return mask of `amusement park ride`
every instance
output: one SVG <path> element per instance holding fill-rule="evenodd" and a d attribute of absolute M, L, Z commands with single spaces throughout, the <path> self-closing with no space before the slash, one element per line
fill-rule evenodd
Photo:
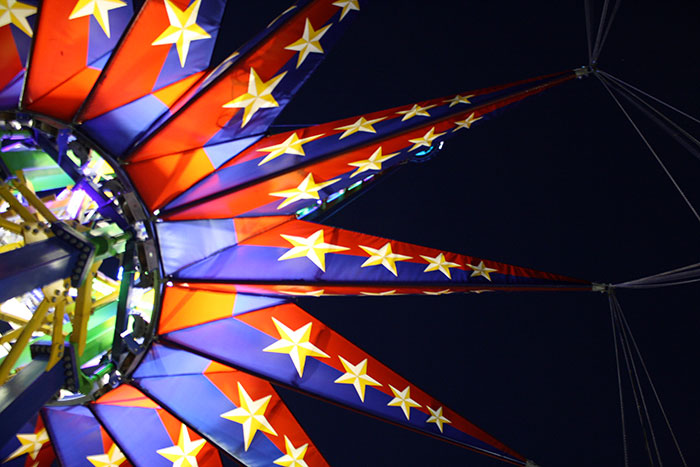
<path fill-rule="evenodd" d="M 240 24 L 241 31 L 257 27 L 254 37 L 210 66 L 213 54 L 232 33 L 221 26 L 238 6 L 219 0 L 0 0 L 0 133 L 0 465 L 125 465 L 166 466 L 388 464 L 392 455 L 366 458 L 339 421 L 325 436 L 342 437 L 346 452 L 331 458 L 302 427 L 323 404 L 298 402 L 296 392 L 384 421 L 483 455 L 460 454 L 468 462 L 536 464 L 473 423 L 428 393 L 441 397 L 436 383 L 425 392 L 380 361 L 343 336 L 343 327 L 326 326 L 323 308 L 388 307 L 387 315 L 406 323 L 418 309 L 462 292 L 484 307 L 493 292 L 571 292 L 567 297 L 609 296 L 618 376 L 629 370 L 634 403 L 628 402 L 622 428 L 636 405 L 644 438 L 642 459 L 662 460 L 648 405 L 659 399 L 655 385 L 641 391 L 647 368 L 616 298 L 617 290 L 697 280 L 697 267 L 623 284 L 596 283 L 483 258 L 420 245 L 388 238 L 394 227 L 398 238 L 411 240 L 411 235 L 381 217 L 383 209 L 401 210 L 400 192 L 379 191 L 402 169 L 428 168 L 439 152 L 517 104 L 577 80 L 598 81 L 641 109 L 626 84 L 595 66 L 618 7 L 603 10 L 598 37 L 592 34 L 589 65 L 497 86 L 454 89 L 438 99 L 419 95 L 409 103 L 392 102 L 383 110 L 367 108 L 318 120 L 302 99 L 289 103 L 347 30 L 362 25 L 361 15 L 372 8 L 363 0 L 301 0 L 261 23 Z M 396 346 L 440 346 L 441 334 L 410 343 L 407 328 L 390 324 L 372 332 Z M 465 212 L 489 194 L 466 178 L 453 190 Z M 339 211 L 366 193 L 377 207 L 368 218 L 339 215 Z M 435 221 L 414 230 L 440 238 L 464 220 Z M 339 89 L 348 96 L 376 83 L 374 65 L 367 65 L 357 89 Z M 474 354 L 447 357 L 458 379 Z M 436 177 L 407 188 L 415 196 L 443 183 Z M 434 79 L 429 64 L 416 69 L 429 83 Z M 357 309 L 365 327 L 377 326 L 373 317 Z M 684 459 L 673 430 L 668 444 Z M 379 86 L 391 86 L 403 76 L 393 76 Z M 609 363 L 613 400 L 615 364 Z M 449 385 L 451 374 L 440 374 L 439 382 Z M 474 214 L 468 222 L 484 225 Z"/>

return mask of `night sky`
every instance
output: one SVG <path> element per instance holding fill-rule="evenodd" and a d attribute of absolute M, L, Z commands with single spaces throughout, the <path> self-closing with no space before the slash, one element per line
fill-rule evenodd
<path fill-rule="evenodd" d="M 599 82 L 592 77 L 563 85 L 507 109 L 501 116 L 446 142 L 445 148 L 428 163 L 407 165 L 325 222 L 344 228 L 605 283 L 620 282 L 698 262 L 700 226 Z M 593 293 L 463 294 L 463 296 L 300 299 L 300 305 L 436 398 L 541 466 L 622 465 L 622 443 L 614 356 L 607 296 Z M 379 0 L 363 10 L 351 28 L 281 116 L 279 124 L 312 124 L 585 65 L 587 58 L 583 1 L 540 2 Z M 601 68 L 695 115 L 700 116 L 699 2 L 623 2 L 599 61 Z M 644 291 L 621 291 L 618 295 L 690 466 L 700 464 L 700 383 L 697 372 L 700 289 L 699 285 Z M 468 451 L 280 388 L 283 397 L 331 465 L 506 465 Z M 243 8 L 231 1 L 216 50 L 221 59 L 287 7 L 290 2 L 265 0 Z M 633 112 L 690 199 L 700 208 L 700 162 Z M 624 387 L 631 465 L 644 465 L 645 453 L 630 390 Z M 666 465 L 681 465 L 660 417 L 652 408 L 656 433 Z M 592 1 L 596 24 L 602 1 Z M 700 128 L 679 120 L 698 136 Z"/>

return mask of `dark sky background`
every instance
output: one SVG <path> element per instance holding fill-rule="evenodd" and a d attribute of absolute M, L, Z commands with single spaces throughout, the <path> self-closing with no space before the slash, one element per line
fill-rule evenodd
<path fill-rule="evenodd" d="M 620 282 L 693 263 L 700 259 L 699 224 L 595 77 L 565 84 L 508 109 L 502 116 L 447 142 L 444 149 L 428 163 L 408 165 L 332 217 L 326 223 L 368 233 L 601 282 Z M 458 296 L 304 299 L 299 304 L 433 396 L 542 466 L 622 465 L 622 446 L 614 355 L 607 298 L 600 294 L 567 293 L 487 294 Z M 284 124 L 317 123 L 584 65 L 587 59 L 583 1 L 537 2 L 380 0 L 367 7 L 279 119 Z M 699 2 L 639 1 L 622 4 L 600 59 L 600 68 L 700 117 Z M 689 464 L 700 465 L 700 381 L 697 376 L 700 288 L 696 285 L 645 291 L 623 291 L 618 294 Z M 280 393 L 332 465 L 505 465 L 469 451 L 281 389 Z M 288 6 L 289 2 L 266 0 L 242 7 L 231 1 L 216 53 L 222 58 Z M 700 208 L 700 162 L 639 117 L 651 140 L 696 205 Z M 625 391 L 631 465 L 644 465 L 645 457 L 629 387 Z M 660 416 L 652 413 L 665 465 L 680 465 Z M 596 24 L 603 1 L 592 1 Z M 698 134 L 699 129 L 684 121 L 682 125 Z"/>

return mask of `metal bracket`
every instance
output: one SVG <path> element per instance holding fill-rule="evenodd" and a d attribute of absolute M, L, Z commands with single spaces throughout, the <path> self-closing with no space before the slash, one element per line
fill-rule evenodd
<path fill-rule="evenodd" d="M 55 236 L 71 247 L 80 251 L 80 254 L 75 267 L 71 273 L 70 278 L 72 287 L 79 287 L 86 279 L 95 256 L 95 246 L 89 241 L 87 237 L 66 224 L 60 222 L 52 224 L 51 229 Z"/>
<path fill-rule="evenodd" d="M 72 392 L 77 392 L 79 387 L 78 369 L 77 361 L 74 349 L 70 343 L 66 343 L 64 349 L 62 361 L 63 372 L 65 376 L 64 383 L 62 387 Z M 47 341 L 39 341 L 30 345 L 31 354 L 33 359 L 48 357 L 51 353 L 51 342 Z M 60 364 L 56 366 L 61 366 Z"/>

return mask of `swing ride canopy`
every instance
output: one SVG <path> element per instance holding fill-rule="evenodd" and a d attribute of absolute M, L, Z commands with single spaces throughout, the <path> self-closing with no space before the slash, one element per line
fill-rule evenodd
<path fill-rule="evenodd" d="M 34 191 L 57 217 L 54 222 L 28 200 L 29 216 L 52 223 L 46 239 L 23 238 L 24 247 L 3 253 L 13 267 L 3 301 L 67 277 L 78 291 L 74 307 L 66 301 L 66 321 L 74 329 L 64 358 L 82 364 L 111 350 L 113 368 L 101 374 L 106 360 L 80 370 L 105 379 L 88 378 L 93 400 L 81 399 L 79 404 L 50 404 L 15 426 L 0 455 L 9 464 L 36 461 L 49 466 L 55 457 L 64 465 L 168 465 L 189 462 L 193 465 L 327 465 L 327 460 L 279 394 L 289 389 L 521 466 L 527 458 L 471 422 L 469 411 L 459 414 L 378 360 L 307 311 L 305 297 L 328 297 L 330 306 L 342 296 L 445 295 L 456 293 L 602 290 L 591 282 L 474 256 L 397 240 L 368 228 L 343 228 L 325 221 L 329 214 L 409 163 L 430 160 L 445 146 L 471 133 L 516 103 L 578 77 L 574 69 L 492 87 L 460 89 L 437 98 L 419 98 L 381 110 L 361 109 L 353 117 L 343 113 L 325 123 L 274 127 L 280 113 L 367 5 L 362 1 L 301 1 L 278 16 L 219 64 L 211 61 L 226 5 L 222 0 L 150 0 L 135 6 L 128 0 L 8 2 L 8 24 L 1 28 L 4 51 L 0 102 L 20 126 L 11 142 L 22 152 L 48 156 L 68 180 L 62 183 L 25 171 L 6 186 L 24 202 Z M 119 284 L 109 280 L 107 258 L 96 239 L 116 245 L 110 250 L 123 264 L 121 289 L 132 289 L 129 307 L 118 300 Z M 101 309 L 90 302 L 113 296 L 103 330 L 94 322 Z M 37 273 L 39 264 L 25 265 L 29 247 L 55 271 Z M 77 237 L 95 244 L 85 260 L 71 241 Z M 140 334 L 137 325 L 136 310 L 151 324 Z M 113 288 L 101 296 L 94 291 L 100 279 Z M 97 331 L 121 337 L 100 345 Z M 10 205 L 22 219 L 8 219 L 20 226 L 32 222 Z M 381 208 L 401 204 L 398 191 Z M 40 283 L 10 280 L 41 275 Z M 33 341 L 34 361 L 40 360 L 40 345 Z M 64 256 L 46 259 L 59 246 Z M 133 290 L 140 290 L 141 302 L 134 305 Z M 87 160 L 81 159 L 81 147 L 90 150 Z M 89 309 L 81 319 L 81 304 Z M 20 371 L 7 384 L 16 384 Z"/>

